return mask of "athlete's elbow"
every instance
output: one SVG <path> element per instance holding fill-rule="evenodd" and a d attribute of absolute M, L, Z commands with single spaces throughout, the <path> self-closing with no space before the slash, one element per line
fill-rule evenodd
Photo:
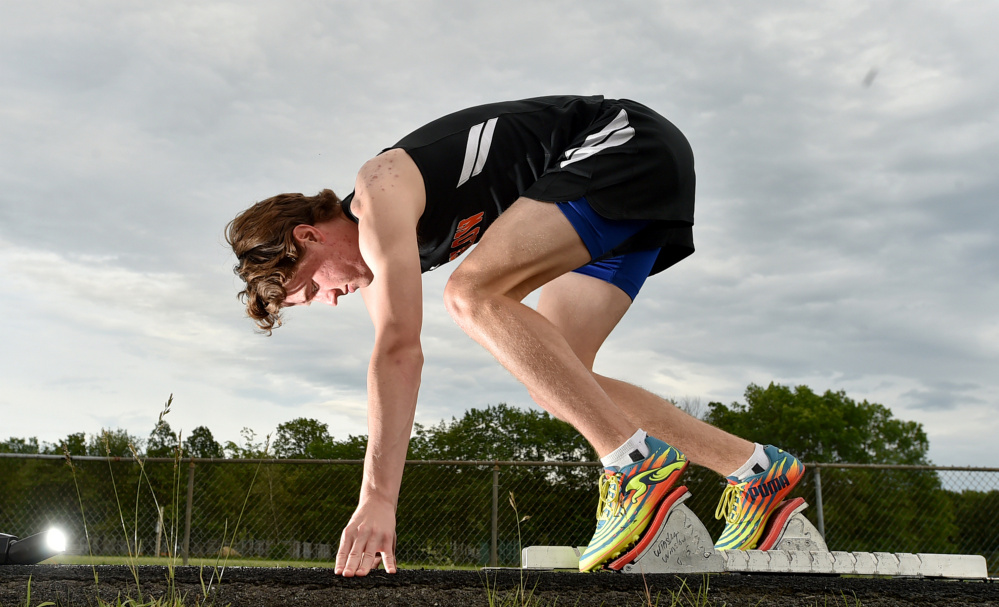
<path fill-rule="evenodd" d="M 424 364 L 424 356 L 420 340 L 416 340 L 382 340 L 376 345 L 375 352 L 385 361 L 400 369 L 404 368 L 408 371 L 420 373 Z"/>

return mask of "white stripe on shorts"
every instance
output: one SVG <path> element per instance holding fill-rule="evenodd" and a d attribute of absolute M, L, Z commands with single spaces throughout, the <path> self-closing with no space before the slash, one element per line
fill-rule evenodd
<path fill-rule="evenodd" d="M 580 147 L 567 150 L 564 154 L 565 159 L 560 164 L 561 168 L 589 157 L 605 149 L 621 145 L 630 140 L 635 134 L 634 128 L 629 125 L 628 116 L 625 110 L 621 109 L 618 115 L 608 124 L 598 132 L 590 135 L 584 140 L 584 144 Z"/>

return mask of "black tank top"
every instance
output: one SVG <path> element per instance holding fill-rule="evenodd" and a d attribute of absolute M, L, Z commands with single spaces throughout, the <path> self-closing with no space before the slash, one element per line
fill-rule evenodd
<path fill-rule="evenodd" d="M 456 258 L 477 241 L 488 226 L 548 170 L 570 145 L 576 135 L 587 128 L 600 115 L 604 97 L 554 96 L 476 106 L 442 117 L 409 134 L 389 149 L 402 148 L 412 158 L 422 175 L 426 190 L 426 208 L 418 224 L 418 239 L 422 271 L 426 272 Z M 353 192 L 342 203 L 347 216 L 358 221 L 350 212 Z"/>

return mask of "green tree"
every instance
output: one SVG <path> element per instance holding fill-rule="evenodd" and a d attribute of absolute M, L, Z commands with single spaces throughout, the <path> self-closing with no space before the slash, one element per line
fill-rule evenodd
<path fill-rule="evenodd" d="M 330 444 L 328 452 L 323 457 L 323 459 L 338 459 L 351 460 L 364 459 L 365 455 L 368 437 L 365 435 L 349 435 L 346 439 L 338 441 L 335 440 Z"/>
<path fill-rule="evenodd" d="M 766 388 L 751 384 L 745 391 L 745 404 L 733 403 L 729 406 L 716 402 L 709 403 L 708 422 L 746 439 L 766 444 L 777 444 L 803 460 L 830 463 L 928 464 L 928 438 L 920 423 L 895 419 L 888 407 L 866 401 L 856 402 L 841 391 L 835 392 L 828 390 L 822 395 L 815 394 L 809 387 L 802 385 L 793 388 L 772 383 Z"/>
<path fill-rule="evenodd" d="M 41 447 L 36 436 L 27 439 L 14 437 L 10 437 L 7 441 L 0 442 L 0 453 L 39 454 Z"/>
<path fill-rule="evenodd" d="M 951 494 L 955 506 L 958 531 L 953 539 L 957 546 L 957 551 L 966 554 L 981 554 L 986 558 L 990 575 L 995 575 L 999 570 L 999 532 L 996 531 L 994 521 L 995 513 L 999 511 L 999 491 L 990 491 L 986 492 L 967 490 Z"/>
<path fill-rule="evenodd" d="M 59 444 L 58 454 L 62 454 L 63 450 L 74 456 L 87 454 L 87 444 L 85 432 L 79 432 L 67 435 Z"/>
<path fill-rule="evenodd" d="M 273 454 L 270 443 L 270 436 L 268 435 L 263 442 L 259 441 L 255 431 L 245 426 L 240 432 L 242 443 L 238 444 L 233 441 L 227 441 L 224 446 L 223 449 L 227 457 L 232 458 L 244 458 L 250 459 L 270 457 Z"/>
<path fill-rule="evenodd" d="M 185 454 L 190 457 L 203 458 L 224 458 L 224 453 L 222 446 L 215 440 L 213 435 L 207 427 L 203 426 L 197 426 L 183 442 L 184 450 Z"/>
<path fill-rule="evenodd" d="M 555 418 L 543 411 L 520 409 L 502 403 L 479 409 L 473 408 L 466 411 L 463 417 L 429 427 L 416 425 L 410 447 L 410 459 L 499 460 L 555 461 L 594 461 L 597 455 L 587 441 L 570 425 Z"/>
<path fill-rule="evenodd" d="M 129 434 L 126 429 L 104 429 L 99 433 L 91 436 L 87 446 L 87 455 L 104 457 L 106 456 L 128 458 L 133 457 L 132 448 L 138 452 L 142 451 L 143 441 L 137 437 Z"/>
<path fill-rule="evenodd" d="M 168 422 L 164 421 L 159 421 L 150 434 L 147 444 L 146 453 L 147 457 L 173 457 L 176 453 L 179 442 L 177 434 L 173 432 Z"/>
<path fill-rule="evenodd" d="M 306 418 L 299 418 L 278 425 L 273 447 L 275 457 L 289 459 L 295 458 L 314 459 L 327 459 L 330 448 L 333 441 L 328 431 L 328 425 L 314 419 Z"/>

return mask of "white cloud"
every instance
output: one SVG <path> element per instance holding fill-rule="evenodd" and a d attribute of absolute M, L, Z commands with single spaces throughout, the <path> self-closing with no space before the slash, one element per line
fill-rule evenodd
<path fill-rule="evenodd" d="M 364 372 L 372 334 L 360 299 L 346 298 L 338 310 L 295 310 L 271 339 L 254 335 L 234 296 L 239 288 L 221 235 L 225 223 L 249 204 L 281 191 L 349 190 L 358 165 L 417 126 L 444 113 L 478 103 L 540 94 L 593 93 L 634 98 L 656 108 L 682 128 L 694 146 L 698 170 L 697 254 L 650 282 L 596 364 L 659 393 L 738 401 L 747 383 L 802 383 L 874 400 L 926 425 L 938 463 L 987 463 L 999 456 L 985 429 L 994 409 L 999 261 L 996 161 L 999 77 L 991 67 L 999 42 L 991 31 L 999 10 L 989 3 L 904 1 L 819 3 L 567 2 L 485 4 L 444 2 L 292 4 L 192 2 L 157 5 L 96 1 L 14 5 L 6 9 L 0 46 L 0 171 L 0 264 L 8 294 L 2 309 L 11 321 L 0 356 L 0 398 L 7 433 L 49 440 L 111 424 L 146 433 L 167 394 L 176 392 L 173 425 L 189 430 L 203 422 L 224 440 L 236 440 L 243 425 L 262 435 L 295 416 L 322 417 L 341 434 L 364 432 Z M 446 270 L 425 279 L 426 368 L 418 420 L 428 423 L 489 403 L 528 404 L 525 390 L 449 320 L 440 301 Z"/>

